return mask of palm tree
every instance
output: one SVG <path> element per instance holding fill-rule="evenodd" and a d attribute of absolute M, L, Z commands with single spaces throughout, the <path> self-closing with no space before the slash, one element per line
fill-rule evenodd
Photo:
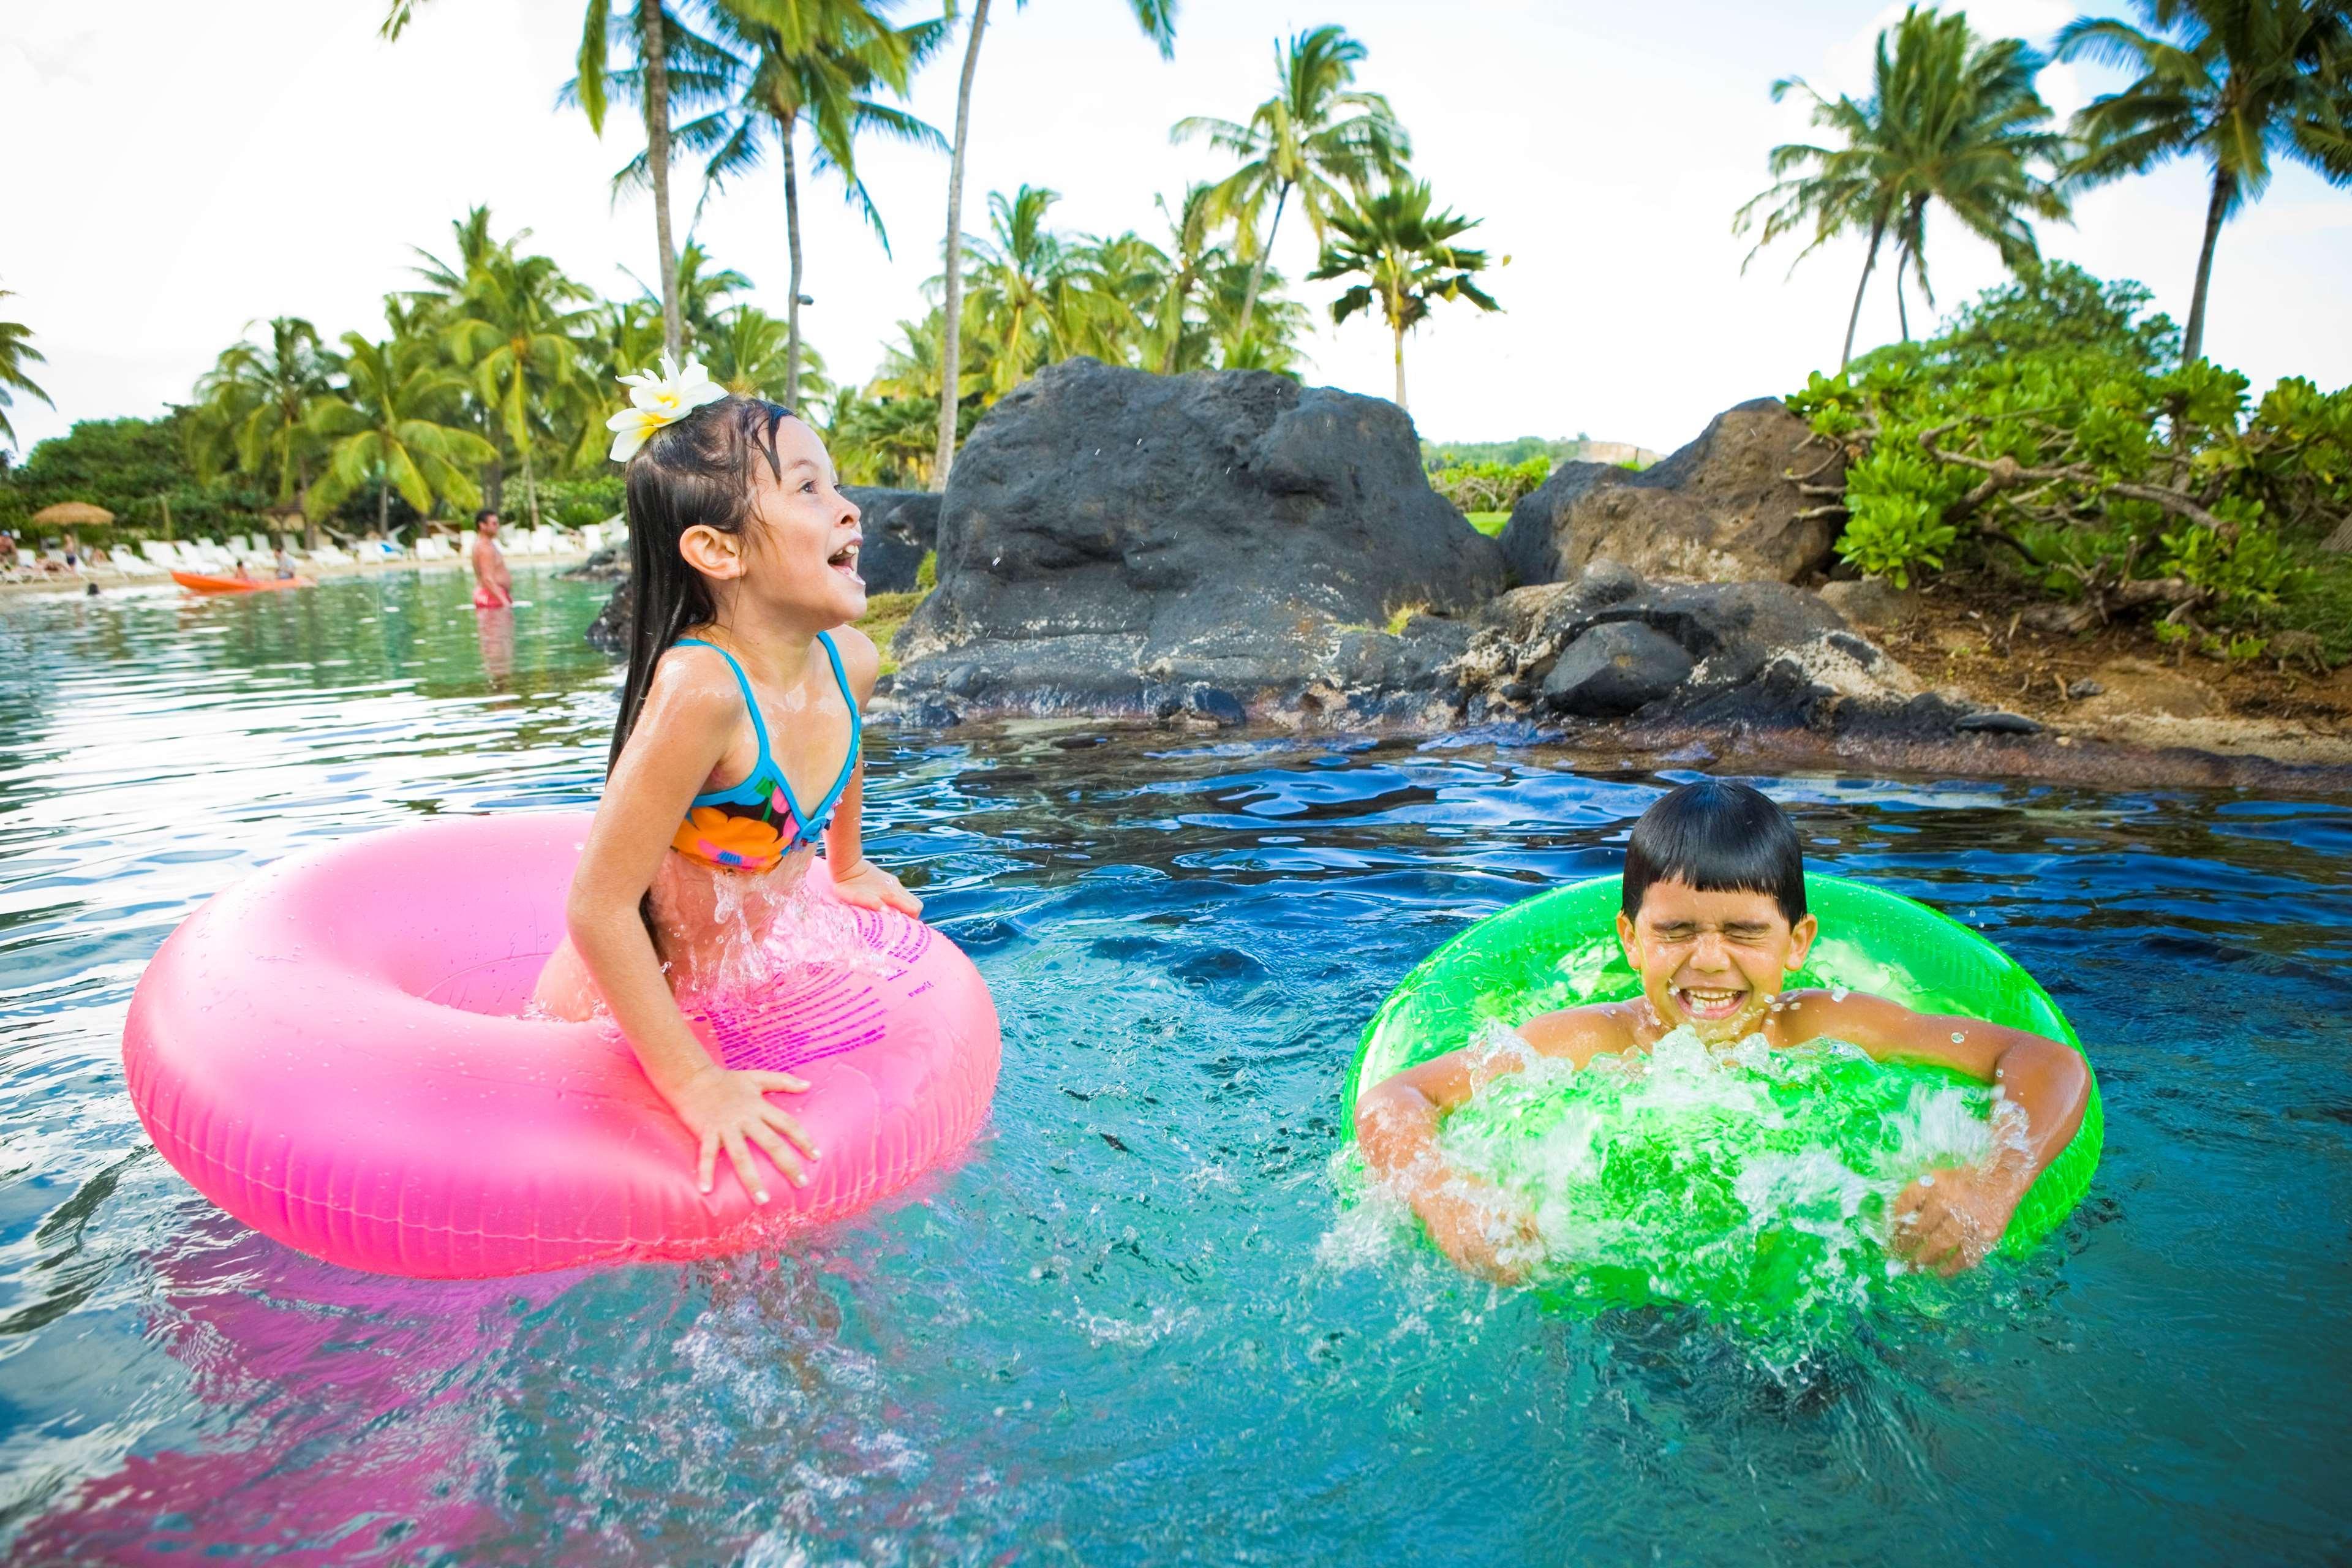
<path fill-rule="evenodd" d="M 496 449 L 478 435 L 441 421 L 460 404 L 467 384 L 463 375 L 431 360 L 425 342 L 401 334 L 397 321 L 392 337 L 373 342 L 356 331 L 344 334 L 347 390 L 313 404 L 308 418 L 313 433 L 331 443 L 324 473 L 310 493 L 321 511 L 331 510 L 372 479 L 378 483 L 378 532 L 389 532 L 389 499 L 395 489 L 421 514 L 430 512 L 438 500 L 462 509 L 478 504 L 480 490 L 467 470 L 492 460 Z"/>
<path fill-rule="evenodd" d="M 2032 88 L 2042 61 L 2017 39 L 1979 44 L 1959 14 L 1948 16 L 1915 6 L 1877 38 L 1870 98 L 1828 100 L 1797 77 L 1776 81 L 1770 90 L 1776 102 L 1794 89 L 1812 98 L 1812 123 L 1838 133 L 1839 144 L 1790 143 L 1773 148 L 1768 164 L 1777 183 L 1738 210 L 1733 230 L 1747 233 L 1760 207 L 1775 204 L 1747 261 L 1782 236 L 1811 225 L 1811 238 L 1796 262 L 1853 228 L 1867 228 L 1869 239 L 1841 354 L 1841 369 L 1851 361 L 1862 302 L 1883 241 L 1892 233 L 1898 247 L 1898 276 L 1906 264 L 1926 290 L 1925 224 L 1928 204 L 1938 201 L 1967 228 L 1993 244 L 2011 268 L 2031 265 L 2039 252 L 2021 210 L 2048 218 L 2065 218 L 2068 206 L 2055 182 L 2032 172 L 2037 163 L 2057 167 L 2066 150 L 2062 137 L 2038 128 L 2051 114 Z"/>
<path fill-rule="evenodd" d="M 332 380 L 341 368 L 338 357 L 324 347 L 315 327 L 304 319 L 273 318 L 266 345 L 243 340 L 225 352 L 195 385 L 197 404 L 188 428 L 198 473 L 209 479 L 229 466 L 275 487 L 277 503 L 301 510 L 315 543 L 315 523 L 309 523 L 309 492 L 320 446 L 310 419 L 314 405 L 333 393 Z"/>
<path fill-rule="evenodd" d="M 1044 365 L 1068 355 L 1085 329 L 1084 285 L 1068 241 L 1044 221 L 1059 193 L 1024 184 L 1009 199 L 1000 193 L 990 194 L 991 236 L 986 239 L 966 237 L 965 247 L 974 271 L 964 331 L 978 323 L 992 350 L 990 374 L 981 385 L 989 401 L 1004 395 Z M 950 348 L 962 334 L 947 337 Z M 946 383 L 944 355 L 940 384 Z"/>
<path fill-rule="evenodd" d="M 797 411 L 801 406 L 788 388 L 798 380 L 813 399 L 831 395 L 824 375 L 824 361 L 810 344 L 792 338 L 788 322 L 746 303 L 725 313 L 701 339 L 702 358 L 712 379 L 731 393 L 776 400 Z"/>
<path fill-rule="evenodd" d="M 576 376 L 577 339 L 587 335 L 591 312 L 579 307 L 594 297 L 590 290 L 566 277 L 550 257 L 515 255 L 509 249 L 495 254 L 476 275 L 457 304 L 458 318 L 444 330 L 444 342 L 454 359 L 472 371 L 474 391 L 522 465 L 528 507 L 534 528 L 540 522 L 533 450 L 536 433 L 558 395 Z M 676 309 L 675 289 L 667 305 Z"/>
<path fill-rule="evenodd" d="M 647 163 L 653 195 L 661 277 L 666 349 L 674 355 L 679 352 L 683 331 L 675 295 L 676 248 L 673 243 L 669 196 L 671 64 L 684 30 L 660 0 L 636 0 L 624 25 L 635 65 L 625 75 L 627 87 L 642 107 L 647 139 Z M 586 112 L 593 131 L 601 137 L 610 86 L 622 85 L 624 75 L 610 69 L 611 0 L 587 0 L 575 79 L 563 89 L 560 100 L 576 103 Z M 396 41 L 413 18 L 420 0 L 389 0 L 380 32 L 386 40 Z"/>
<path fill-rule="evenodd" d="M 2183 347 L 2184 363 L 2200 358 L 2212 265 L 2221 225 L 2246 203 L 2259 198 L 2271 179 L 2273 158 L 2292 159 L 2311 168 L 2334 185 L 2352 181 L 2352 9 L 2338 0 L 2140 0 L 2150 31 L 2115 18 L 2078 17 L 2060 31 L 2054 51 L 2059 59 L 2090 58 L 2141 73 L 2122 91 L 2100 96 L 2076 114 L 2073 127 L 2085 145 L 2071 172 L 2084 181 L 2099 182 L 2145 171 L 2177 155 L 2200 155 L 2210 168 L 2209 201 Z"/>
<path fill-rule="evenodd" d="M 969 145 L 971 96 L 991 0 L 976 0 L 960 78 L 956 123 L 951 153 L 945 238 L 942 307 L 943 324 L 942 385 L 959 385 L 962 315 L 961 259 L 964 241 L 961 213 L 963 174 Z M 1172 58 L 1176 0 L 1124 0 L 1129 8 L 1164 59 Z M 950 471 L 958 437 L 959 405 L 953 397 L 941 398 L 932 480 L 934 489 L 944 489 Z"/>
<path fill-rule="evenodd" d="M 946 23 L 939 19 L 894 29 L 885 16 L 898 0 L 719 0 L 716 16 L 720 40 L 735 59 L 730 101 L 709 117 L 680 128 L 680 139 L 697 150 L 710 149 L 705 179 L 709 189 L 758 163 L 772 136 L 783 175 L 790 272 L 782 400 L 797 405 L 804 271 L 798 186 L 797 134 L 804 123 L 814 143 L 813 168 L 839 174 L 847 198 L 889 253 L 887 230 L 856 165 L 855 138 L 864 131 L 945 150 L 946 141 L 929 124 L 872 95 L 877 85 L 903 99 L 911 72 L 945 40 Z"/>
<path fill-rule="evenodd" d="M 1065 333 L 1073 352 L 1091 354 L 1108 363 L 1156 369 L 1152 350 L 1158 345 L 1154 311 L 1170 286 L 1175 266 L 1166 253 L 1130 231 L 1101 239 L 1081 237 L 1068 250 L 1070 271 L 1076 289 Z"/>
<path fill-rule="evenodd" d="M 688 32 L 673 11 L 657 0 L 638 0 L 626 14 L 624 42 L 632 64 L 619 72 L 611 68 L 610 26 L 614 0 L 588 0 L 575 77 L 560 96 L 566 101 L 576 101 L 588 117 L 593 131 L 601 136 L 608 95 L 635 100 L 642 110 L 646 138 L 645 155 L 635 164 L 650 185 L 655 210 L 666 352 L 675 356 L 682 353 L 685 327 L 677 288 L 678 253 L 674 243 L 669 182 L 672 155 L 671 99 L 674 86 L 684 86 L 698 96 L 713 96 L 721 89 L 720 51 Z M 682 66 L 693 74 L 683 84 L 677 80 Z"/>
<path fill-rule="evenodd" d="M 1397 405 L 1408 409 L 1403 355 L 1404 335 L 1427 317 L 1434 301 L 1465 299 L 1485 311 L 1499 311 L 1499 304 L 1479 288 L 1475 277 L 1489 262 L 1486 252 L 1454 246 L 1454 238 L 1480 223 L 1446 211 L 1432 213 L 1433 192 L 1427 183 L 1404 179 L 1380 193 L 1330 211 L 1326 222 L 1338 237 L 1325 244 L 1312 281 L 1360 276 L 1364 280 L 1345 289 L 1330 307 L 1335 325 L 1377 304 L 1393 336 Z"/>
<path fill-rule="evenodd" d="M 48 395 L 27 375 L 23 366 L 28 363 L 45 363 L 45 355 L 30 345 L 30 331 L 21 323 L 0 321 L 0 441 L 13 446 L 17 438 L 5 412 L 13 404 L 14 394 L 21 391 L 54 408 Z M 0 290 L 0 300 L 13 296 L 11 291 Z"/>
<path fill-rule="evenodd" d="M 698 242 L 690 239 L 679 255 L 676 275 L 677 308 L 683 323 L 683 340 L 689 349 L 696 349 L 704 339 L 719 331 L 721 315 L 729 307 L 729 297 L 753 289 L 753 280 L 736 269 L 715 267 L 709 255 Z M 656 291 L 625 268 L 621 269 L 644 291 L 644 300 L 658 313 L 663 302 Z M 645 369 L 650 359 L 635 368 Z"/>
<path fill-rule="evenodd" d="M 1349 89 L 1357 65 L 1368 56 L 1365 47 L 1339 26 L 1324 26 L 1276 44 L 1275 59 L 1280 91 L 1259 105 L 1244 124 L 1209 117 L 1188 117 L 1171 128 L 1172 142 L 1205 134 L 1213 146 L 1244 158 L 1243 165 L 1214 188 L 1215 211 L 1237 221 L 1241 253 L 1255 262 L 1239 321 L 1241 333 L 1248 333 L 1279 224 L 1291 195 L 1296 193 L 1319 247 L 1326 237 L 1330 213 L 1378 174 L 1400 180 L 1411 153 L 1410 141 L 1382 95 Z M 1262 237 L 1257 230 L 1270 196 L 1273 208 Z"/>

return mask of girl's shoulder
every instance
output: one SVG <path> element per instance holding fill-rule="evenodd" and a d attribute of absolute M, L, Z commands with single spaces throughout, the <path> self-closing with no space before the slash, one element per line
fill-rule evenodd
<path fill-rule="evenodd" d="M 741 687 L 725 655 L 713 647 L 696 645 L 674 645 L 660 654 L 648 684 L 643 718 L 661 722 L 686 721 L 698 728 L 741 717 L 744 701 Z"/>
<path fill-rule="evenodd" d="M 835 628 L 829 634 L 839 654 L 845 672 L 861 702 L 871 695 L 880 672 L 880 654 L 877 646 L 870 637 L 854 625 L 845 625 Z"/>

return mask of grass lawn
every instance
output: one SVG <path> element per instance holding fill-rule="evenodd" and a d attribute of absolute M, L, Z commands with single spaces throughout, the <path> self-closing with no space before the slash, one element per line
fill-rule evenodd
<path fill-rule="evenodd" d="M 1498 536 L 1507 523 L 1510 513 L 1507 511 L 1475 511 L 1465 514 L 1471 525 L 1482 533 L 1489 537 Z"/>

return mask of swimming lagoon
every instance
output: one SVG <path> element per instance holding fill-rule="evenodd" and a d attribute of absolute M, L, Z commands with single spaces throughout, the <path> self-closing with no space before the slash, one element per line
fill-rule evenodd
<path fill-rule="evenodd" d="M 308 1261 L 213 1212 L 149 1147 L 121 1088 L 119 1032 L 142 965 L 178 921 L 241 873 L 302 847 L 435 814 L 576 809 L 593 803 L 618 675 L 579 637 L 603 591 L 524 569 L 512 617 L 477 616 L 459 576 L 388 574 L 238 603 L 147 593 L 0 604 L 0 1549 L 9 1561 L 539 1563 L 1655 1562 L 2311 1562 L 2343 1551 L 2352 1255 L 2352 801 L 1827 776 L 1761 781 L 1797 815 L 1815 866 L 1928 900 L 1990 936 L 2039 974 L 2084 1035 L 2107 1096 L 2107 1152 L 2087 1203 L 2033 1258 L 1958 1281 L 1932 1307 L 1869 1313 L 1796 1363 L 1670 1309 L 1569 1314 L 1463 1279 L 1414 1249 L 1363 1246 L 1334 1193 L 1339 1085 L 1362 1020 L 1414 963 L 1466 922 L 1554 881 L 1613 871 L 1624 831 L 1669 776 L 1584 768 L 1540 746 L 1104 732 L 1087 724 L 871 735 L 868 836 L 989 980 L 1005 1026 L 1005 1063 L 990 1131 L 913 1201 L 767 1254 L 454 1286 L 381 1279 Z"/>

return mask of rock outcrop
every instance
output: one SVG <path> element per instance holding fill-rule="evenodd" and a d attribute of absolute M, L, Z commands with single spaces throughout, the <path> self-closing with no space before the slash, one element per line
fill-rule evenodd
<path fill-rule="evenodd" d="M 923 556 L 935 548 L 941 497 L 934 492 L 900 490 L 860 486 L 842 486 L 842 493 L 859 508 L 862 521 L 859 570 L 870 593 L 907 593 L 918 588 L 917 576 Z"/>
<path fill-rule="evenodd" d="M 1926 689 L 1906 668 L 1859 634 L 1816 594 L 1780 583 L 1652 584 L 1621 563 L 1603 558 L 1575 581 L 1515 589 L 1484 611 L 1464 653 L 1444 671 L 1457 685 L 1465 715 L 1480 721 L 1520 717 L 1552 722 L 1630 722 L 1636 730 L 1800 731 L 1836 735 L 1863 731 L 1915 737 L 1982 731 L 2028 733 L 2041 728 L 2034 721 Z"/>
<path fill-rule="evenodd" d="M 1178 708 L 1210 717 L 1318 706 L 1352 690 L 1427 691 L 1444 645 L 1379 631 L 1402 611 L 1469 612 L 1502 588 L 1502 553 L 1426 484 L 1411 421 L 1392 404 L 1251 371 L 1158 376 L 1080 359 L 1055 364 L 991 408 L 960 454 L 938 522 L 939 584 L 898 640 L 898 700 L 909 711 L 1154 713 Z"/>
<path fill-rule="evenodd" d="M 1563 463 L 1543 486 L 1518 501 L 1500 542 L 1515 578 L 1528 585 L 1573 578 L 1594 559 L 1610 558 L 1649 576 L 1697 581 L 1796 581 L 1827 563 L 1835 528 L 1790 473 L 1813 474 L 1810 482 L 1834 487 L 1843 480 L 1843 461 L 1809 442 L 1810 429 L 1777 399 L 1745 402 L 1717 416 L 1696 440 L 1641 472 L 1601 463 Z"/>

